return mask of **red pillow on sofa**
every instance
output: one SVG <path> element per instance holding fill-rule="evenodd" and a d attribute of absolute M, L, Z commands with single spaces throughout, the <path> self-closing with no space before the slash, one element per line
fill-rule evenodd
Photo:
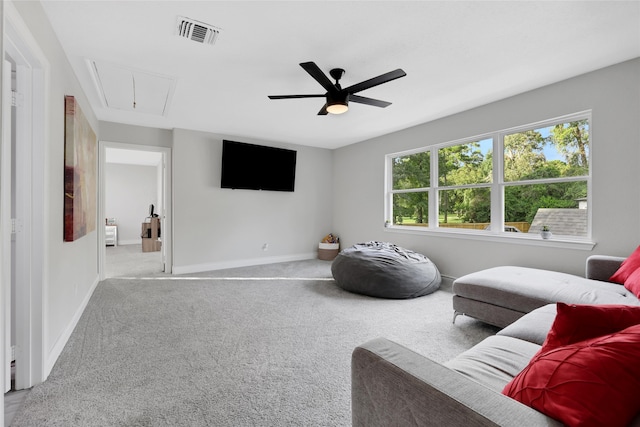
<path fill-rule="evenodd" d="M 640 324 L 640 306 L 614 305 L 582 305 L 557 303 L 557 315 L 538 355 L 557 347 L 620 331 L 632 325 Z"/>
<path fill-rule="evenodd" d="M 626 279 L 624 283 L 624 287 L 635 295 L 640 299 L 640 268 L 638 268 Z"/>
<path fill-rule="evenodd" d="M 634 252 L 630 256 L 624 260 L 619 268 L 609 279 L 609 281 L 620 284 L 624 284 L 628 277 L 640 267 L 640 246 L 638 246 Z"/>
<path fill-rule="evenodd" d="M 640 362 L 640 325 L 635 325 L 619 332 L 559 347 L 535 356 L 526 368 L 511 381 L 503 390 L 504 394 L 547 415 L 569 426 L 626 426 L 640 410 Z"/>

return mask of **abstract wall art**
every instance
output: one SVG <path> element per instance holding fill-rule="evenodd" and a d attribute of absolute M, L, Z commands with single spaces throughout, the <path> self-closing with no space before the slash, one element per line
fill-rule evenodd
<path fill-rule="evenodd" d="M 97 197 L 96 175 L 97 159 L 97 137 L 73 96 L 65 96 L 65 125 L 64 170 L 64 242 L 73 242 L 96 229 Z"/>

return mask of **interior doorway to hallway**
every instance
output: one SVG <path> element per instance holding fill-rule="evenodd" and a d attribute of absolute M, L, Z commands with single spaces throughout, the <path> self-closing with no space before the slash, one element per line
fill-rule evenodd
<path fill-rule="evenodd" d="M 171 273 L 170 170 L 170 148 L 147 146 L 100 141 L 100 172 L 101 206 L 100 211 L 105 225 L 101 245 L 101 279 L 110 277 L 163 275 Z M 142 233 L 145 223 L 149 223 L 152 217 L 158 219 L 159 227 L 159 243 L 151 251 L 148 245 L 142 248 Z"/>

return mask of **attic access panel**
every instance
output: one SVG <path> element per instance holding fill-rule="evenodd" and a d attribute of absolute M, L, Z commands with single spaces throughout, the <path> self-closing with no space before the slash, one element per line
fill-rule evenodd
<path fill-rule="evenodd" d="M 94 77 L 97 88 L 104 105 L 108 108 L 148 114 L 165 116 L 168 112 L 175 85 L 175 78 L 155 73 L 139 70 L 126 66 L 91 60 L 89 64 Z"/>

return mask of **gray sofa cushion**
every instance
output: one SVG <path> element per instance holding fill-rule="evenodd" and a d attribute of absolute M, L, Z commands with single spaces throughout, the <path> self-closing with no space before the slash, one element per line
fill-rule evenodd
<path fill-rule="evenodd" d="M 488 269 L 466 275 L 455 280 L 453 286 L 453 291 L 457 296 L 478 301 L 488 301 L 497 306 L 516 309 L 523 312 L 529 312 L 544 305 L 557 302 L 580 304 L 615 304 L 640 305 L 639 300 L 621 285 L 584 278 L 570 274 L 524 267 L 505 266 Z"/>
<path fill-rule="evenodd" d="M 530 342 L 506 336 L 495 335 L 487 338 L 475 346 L 459 355 L 450 361 L 446 362 L 445 366 L 493 390 L 501 392 L 505 385 L 526 367 L 530 360 L 538 351 L 541 346 Z"/>
<path fill-rule="evenodd" d="M 433 292 L 439 288 L 441 281 L 441 276 L 436 266 L 424 255 L 384 242 L 368 242 L 355 245 L 340 252 L 333 262 L 331 268 L 332 274 L 338 286 L 347 291 L 376 297 L 400 299 L 413 298 L 426 295 Z"/>
<path fill-rule="evenodd" d="M 498 332 L 497 335 L 501 335 L 516 338 L 540 345 L 543 344 L 556 316 L 556 304 L 548 304 L 537 309 L 523 316 L 519 319 Z"/>

